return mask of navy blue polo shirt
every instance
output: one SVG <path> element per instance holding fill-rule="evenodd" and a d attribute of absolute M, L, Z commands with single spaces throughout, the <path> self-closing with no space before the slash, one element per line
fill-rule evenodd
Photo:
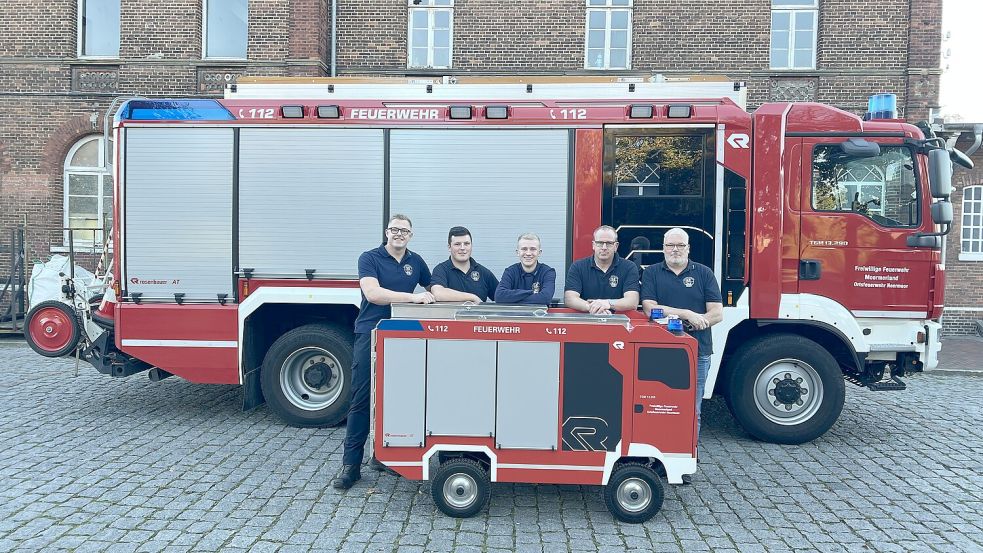
<path fill-rule="evenodd" d="M 721 292 L 715 276 L 710 268 L 697 262 L 690 261 L 685 269 L 677 276 L 664 261 L 647 267 L 643 274 L 641 300 L 654 300 L 660 305 L 680 309 L 687 309 L 699 314 L 707 313 L 706 303 L 722 303 Z M 698 356 L 707 356 L 713 353 L 711 328 L 703 330 L 692 330 L 687 332 L 698 341 L 699 348 Z"/>
<path fill-rule="evenodd" d="M 590 256 L 578 260 L 571 264 L 566 277 L 565 290 L 578 292 L 583 300 L 606 299 L 621 299 L 627 291 L 640 291 L 638 266 L 634 263 L 626 260 L 615 254 L 611 265 L 607 271 L 602 271 L 596 264 L 594 256 Z"/>
<path fill-rule="evenodd" d="M 373 277 L 377 279 L 381 287 L 398 292 L 413 293 L 417 285 L 428 287 L 431 283 L 431 273 L 425 261 L 418 255 L 406 249 L 402 261 L 398 261 L 386 250 L 384 245 L 362 253 L 358 260 L 358 278 Z M 355 333 L 366 333 L 374 329 L 378 322 L 391 316 L 391 307 L 387 305 L 377 305 L 367 301 L 363 291 L 360 311 L 355 322 Z"/>
<path fill-rule="evenodd" d="M 506 268 L 495 294 L 495 303 L 510 304 L 525 304 L 548 305 L 552 300 L 554 295 L 556 274 L 553 268 L 540 262 L 533 272 L 525 272 L 520 262 Z"/>
<path fill-rule="evenodd" d="M 499 283 L 498 278 L 489 270 L 471 258 L 469 262 L 469 267 L 467 271 L 463 272 L 455 266 L 452 259 L 446 260 L 433 268 L 432 280 L 431 284 L 440 286 L 462 292 L 474 294 L 484 301 L 495 299 L 495 291 Z"/>

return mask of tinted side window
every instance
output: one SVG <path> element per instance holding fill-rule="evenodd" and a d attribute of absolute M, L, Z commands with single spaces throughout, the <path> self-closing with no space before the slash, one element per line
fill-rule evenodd
<path fill-rule="evenodd" d="M 876 157 L 857 159 L 845 156 L 836 144 L 816 146 L 813 152 L 812 193 L 812 207 L 818 211 L 850 212 L 860 214 L 883 226 L 892 227 L 910 227 L 919 225 L 919 196 L 914 169 L 914 160 L 910 150 L 903 146 L 881 146 L 881 154 Z"/>

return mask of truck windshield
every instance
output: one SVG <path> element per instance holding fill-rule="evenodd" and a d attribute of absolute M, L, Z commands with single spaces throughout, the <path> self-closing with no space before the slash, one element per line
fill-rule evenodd
<path fill-rule="evenodd" d="M 881 154 L 875 157 L 858 159 L 845 156 L 837 144 L 816 145 L 813 152 L 812 189 L 812 207 L 817 211 L 851 212 L 862 215 L 883 226 L 892 227 L 913 227 L 919 225 L 919 193 L 914 170 L 914 160 L 911 150 L 904 146 L 881 146 Z"/>

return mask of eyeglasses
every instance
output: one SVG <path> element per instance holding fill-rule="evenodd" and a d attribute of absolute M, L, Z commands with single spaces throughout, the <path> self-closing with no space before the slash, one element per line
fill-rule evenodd
<path fill-rule="evenodd" d="M 412 234 L 412 230 L 403 228 L 395 227 L 390 227 L 386 229 L 395 236 L 401 235 L 406 236 Z"/>
<path fill-rule="evenodd" d="M 594 241 L 593 244 L 601 248 L 609 248 L 614 247 L 617 242 L 613 241 Z"/>
<path fill-rule="evenodd" d="M 682 250 L 688 247 L 688 244 L 664 244 L 663 247 L 666 250 Z"/>

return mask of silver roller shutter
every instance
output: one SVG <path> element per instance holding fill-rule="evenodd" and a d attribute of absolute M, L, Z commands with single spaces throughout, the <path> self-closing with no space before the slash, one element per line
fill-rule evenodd
<path fill-rule="evenodd" d="M 474 258 L 499 276 L 506 267 L 518 261 L 515 252 L 516 239 L 522 232 L 533 232 L 541 236 L 543 253 L 540 260 L 556 269 L 557 277 L 555 297 L 562 298 L 566 265 L 569 157 L 568 130 L 449 129 L 431 130 L 391 130 L 390 158 L 391 164 L 390 214 L 403 212 L 413 220 L 414 234 L 410 248 L 423 256 L 431 267 L 447 258 L 447 231 L 451 226 L 462 225 L 471 230 L 474 243 Z"/>
<path fill-rule="evenodd" d="M 185 299 L 217 300 L 217 294 L 232 294 L 232 205 L 233 129 L 201 128 L 130 128 L 126 130 L 124 197 L 125 251 L 125 286 L 128 293 L 141 292 L 145 298 L 173 298 L 174 293 L 185 293 Z"/>
<path fill-rule="evenodd" d="M 369 129 L 244 128 L 240 134 L 239 210 L 239 266 L 255 269 L 257 273 L 284 273 L 303 276 L 305 269 L 316 269 L 319 275 L 357 275 L 357 257 L 361 252 L 379 246 L 382 236 L 384 160 L 383 130 Z"/>

